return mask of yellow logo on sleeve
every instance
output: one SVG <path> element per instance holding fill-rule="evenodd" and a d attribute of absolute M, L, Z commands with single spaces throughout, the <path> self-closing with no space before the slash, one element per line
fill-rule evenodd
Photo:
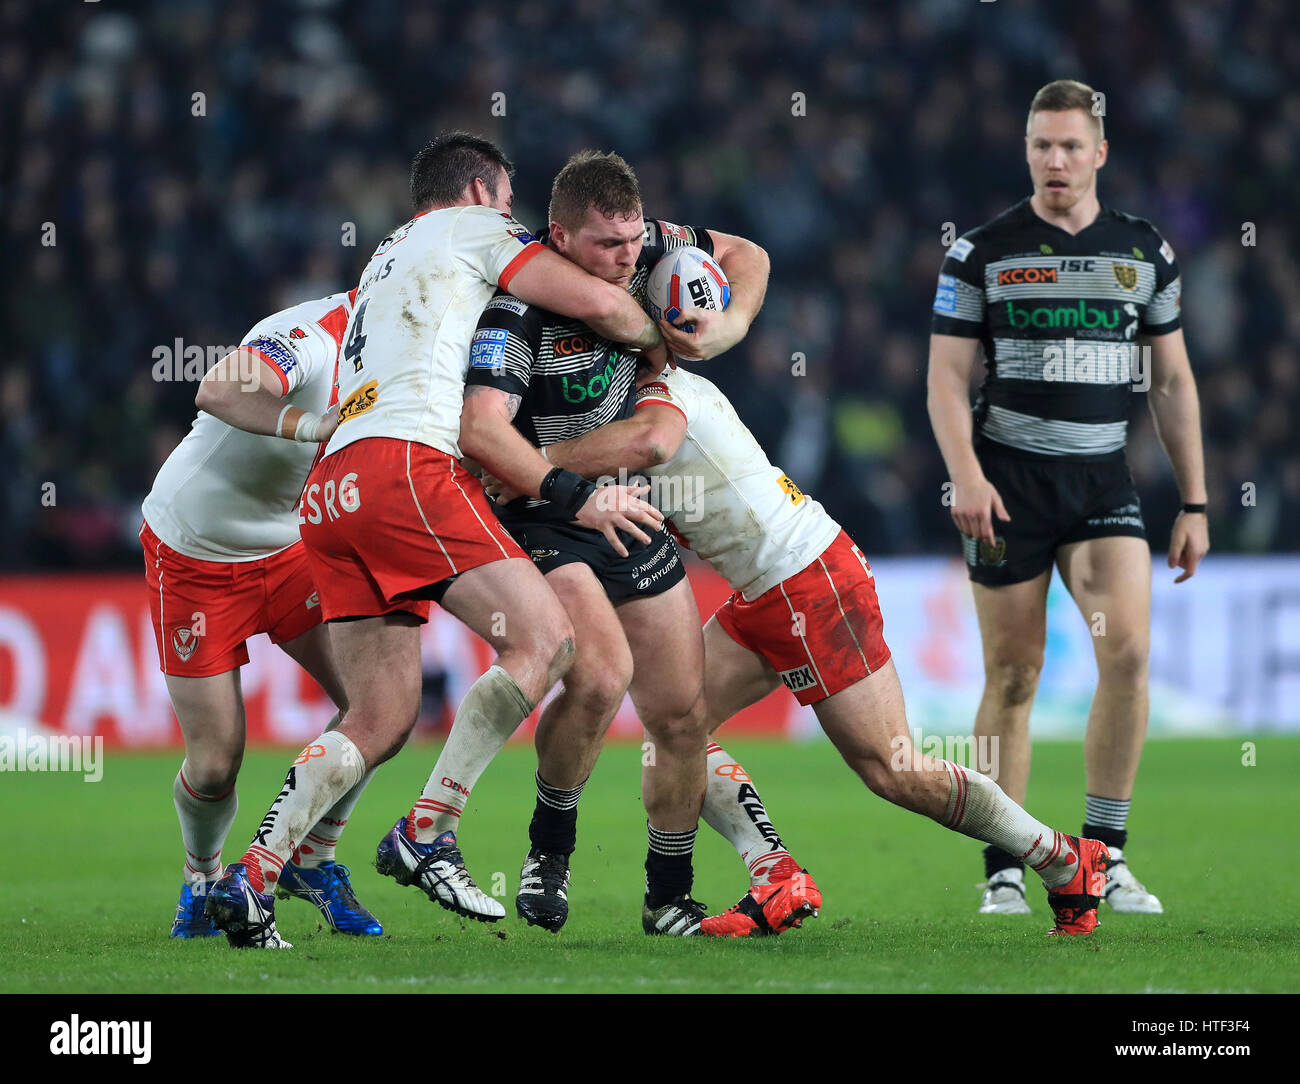
<path fill-rule="evenodd" d="M 783 473 L 778 480 L 778 484 L 782 489 L 790 498 L 792 504 L 797 505 L 805 499 L 805 496 L 799 487 Z"/>

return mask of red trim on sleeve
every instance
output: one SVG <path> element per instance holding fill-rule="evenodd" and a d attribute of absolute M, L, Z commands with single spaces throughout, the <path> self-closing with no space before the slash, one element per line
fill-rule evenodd
<path fill-rule="evenodd" d="M 540 242 L 534 241 L 527 245 L 508 263 L 499 276 L 498 284 L 501 289 L 508 290 L 510 281 L 518 271 L 543 250 L 544 246 Z"/>
<path fill-rule="evenodd" d="M 649 397 L 636 403 L 633 413 L 638 412 L 647 406 L 655 405 L 669 407 L 681 414 L 684 420 L 689 421 L 684 411 L 675 403 L 662 399 Z"/>
<path fill-rule="evenodd" d="M 242 347 L 261 357 L 266 364 L 273 370 L 279 379 L 282 386 L 281 396 L 288 394 L 289 390 L 289 383 L 286 375 L 281 368 L 262 351 L 256 347 L 248 346 Z"/>

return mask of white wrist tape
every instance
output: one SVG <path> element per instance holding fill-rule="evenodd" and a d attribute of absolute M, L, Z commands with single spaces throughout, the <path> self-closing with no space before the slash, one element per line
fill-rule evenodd
<path fill-rule="evenodd" d="M 317 442 L 320 424 L 322 420 L 321 416 L 310 412 L 305 412 L 299 417 L 294 437 L 297 442 Z"/>

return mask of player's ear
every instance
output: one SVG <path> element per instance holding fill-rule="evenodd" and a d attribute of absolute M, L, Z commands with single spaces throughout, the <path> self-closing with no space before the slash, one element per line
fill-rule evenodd
<path fill-rule="evenodd" d="M 567 230 L 563 224 L 557 221 L 552 221 L 549 226 L 549 237 L 554 243 L 556 250 L 562 254 L 566 253 L 569 240 Z"/>
<path fill-rule="evenodd" d="M 1098 144 L 1097 154 L 1095 162 L 1095 168 L 1100 169 L 1105 165 L 1108 157 L 1108 141 L 1104 139 Z"/>

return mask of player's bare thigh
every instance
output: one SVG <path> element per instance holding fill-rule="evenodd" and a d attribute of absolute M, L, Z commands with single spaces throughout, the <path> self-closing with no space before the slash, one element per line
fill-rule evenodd
<path fill-rule="evenodd" d="M 536 704 L 567 669 L 572 659 L 573 625 L 551 586 L 528 558 L 511 558 L 482 564 L 459 575 L 442 595 L 441 606 L 499 651 L 498 663 L 508 671 L 530 702 Z"/>
<path fill-rule="evenodd" d="M 760 700 L 782 684 L 779 675 L 762 656 L 736 643 L 713 615 L 703 627 L 705 686 L 705 703 L 710 733 L 741 711 Z"/>
<path fill-rule="evenodd" d="M 1072 543 L 1059 548 L 1057 562 L 1062 578 L 1093 633 L 1094 648 L 1099 664 L 1126 662 L 1132 666 L 1147 659 L 1149 644 L 1151 581 L 1151 559 L 1149 545 L 1145 539 L 1126 536 L 1111 536 Z"/>
<path fill-rule="evenodd" d="M 621 603 L 616 609 L 631 651 L 633 671 L 629 692 L 642 722 L 654 738 L 661 727 L 703 728 L 705 717 L 702 704 L 704 689 L 704 648 L 697 606 L 688 579 L 684 578 L 668 590 L 657 595 L 631 598 Z"/>
<path fill-rule="evenodd" d="M 188 677 L 166 674 L 165 679 L 169 695 L 183 734 L 186 750 L 187 780 L 194 789 L 204 794 L 220 794 L 234 784 L 240 768 L 245 745 L 246 721 L 239 671 L 237 667 L 221 674 L 201 677 Z"/>
<path fill-rule="evenodd" d="M 986 679 L 1007 682 L 1026 679 L 1034 685 L 1042 666 L 1046 635 L 1046 603 L 1051 573 L 1050 569 L 1031 579 L 1004 586 L 993 587 L 972 583 L 973 595 L 981 636 Z"/>
<path fill-rule="evenodd" d="M 572 562 L 553 569 L 544 577 L 561 602 L 573 626 L 575 660 L 564 679 L 566 695 L 575 709 L 590 711 L 593 715 L 608 714 L 603 724 L 608 724 L 626 692 L 633 673 L 633 656 L 618 614 L 593 570 L 587 564 Z"/>
<path fill-rule="evenodd" d="M 321 687 L 341 713 L 347 710 L 347 700 L 340 674 L 331 653 L 329 631 L 323 622 L 289 641 L 277 645 L 307 672 Z"/>

